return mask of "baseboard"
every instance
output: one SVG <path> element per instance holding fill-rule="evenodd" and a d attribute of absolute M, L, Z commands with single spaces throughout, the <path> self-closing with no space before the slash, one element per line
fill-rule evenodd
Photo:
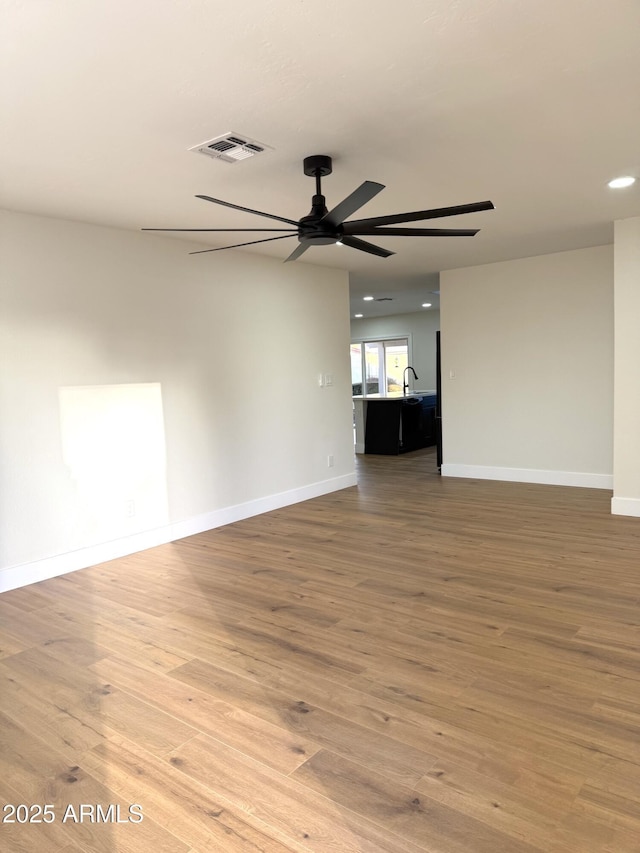
<path fill-rule="evenodd" d="M 513 468 L 455 464 L 443 463 L 441 470 L 442 476 L 477 479 L 498 480 L 504 481 L 603 489 L 613 489 L 613 475 L 603 474 L 535 469 Z"/>
<path fill-rule="evenodd" d="M 628 498 L 613 497 L 611 501 L 611 514 L 635 517 L 640 517 L 640 499 Z"/>
<path fill-rule="evenodd" d="M 356 474 L 352 473 L 322 481 L 306 486 L 217 510 L 130 536 L 32 562 L 10 567 L 0 571 L 0 593 L 116 559 L 244 519 L 356 485 Z"/>

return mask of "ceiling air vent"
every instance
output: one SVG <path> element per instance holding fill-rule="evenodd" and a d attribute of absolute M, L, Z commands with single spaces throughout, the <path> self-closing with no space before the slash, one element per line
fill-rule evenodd
<path fill-rule="evenodd" d="M 227 163 L 234 163 L 274 149 L 269 146 L 233 132 L 230 132 L 202 143 L 189 149 L 190 151 L 194 151 Z"/>
<path fill-rule="evenodd" d="M 393 298 L 389 297 L 379 297 L 381 298 L 376 298 L 375 302 L 376 301 L 378 302 L 393 301 Z"/>

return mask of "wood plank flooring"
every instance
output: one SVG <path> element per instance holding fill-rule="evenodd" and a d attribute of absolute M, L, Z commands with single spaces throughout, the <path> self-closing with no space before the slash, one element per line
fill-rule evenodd
<path fill-rule="evenodd" d="M 2 823 L 0 848 L 9 853 L 258 853 L 638 853 L 640 846 L 640 520 L 610 516 L 610 493 L 596 490 L 438 478 L 432 450 L 396 457 L 360 458 L 359 486 L 6 594 L 0 598 L 0 797 L 2 803 L 53 805 L 53 823 Z M 131 804 L 140 804 L 144 819 L 129 822 Z"/>

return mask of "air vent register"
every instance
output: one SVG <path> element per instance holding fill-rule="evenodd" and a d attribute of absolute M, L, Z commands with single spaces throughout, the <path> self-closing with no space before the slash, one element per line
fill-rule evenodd
<path fill-rule="evenodd" d="M 235 163 L 249 158 L 273 149 L 269 146 L 234 132 L 230 132 L 188 149 L 227 163 Z"/>

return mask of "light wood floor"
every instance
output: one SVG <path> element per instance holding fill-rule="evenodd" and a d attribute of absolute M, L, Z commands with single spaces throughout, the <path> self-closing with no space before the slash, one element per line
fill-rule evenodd
<path fill-rule="evenodd" d="M 55 822 L 0 825 L 0 848 L 11 853 L 176 853 L 313 851 L 317 853 L 628 853 L 640 851 L 640 520 L 611 517 L 605 491 L 438 478 L 432 451 L 398 457 L 366 457 L 359 462 L 360 486 L 10 593 L 0 597 L 0 800 L 15 804 L 53 804 Z M 137 802 L 145 818 L 138 824 L 62 820 L 67 805 L 119 805 L 121 822 Z"/>

